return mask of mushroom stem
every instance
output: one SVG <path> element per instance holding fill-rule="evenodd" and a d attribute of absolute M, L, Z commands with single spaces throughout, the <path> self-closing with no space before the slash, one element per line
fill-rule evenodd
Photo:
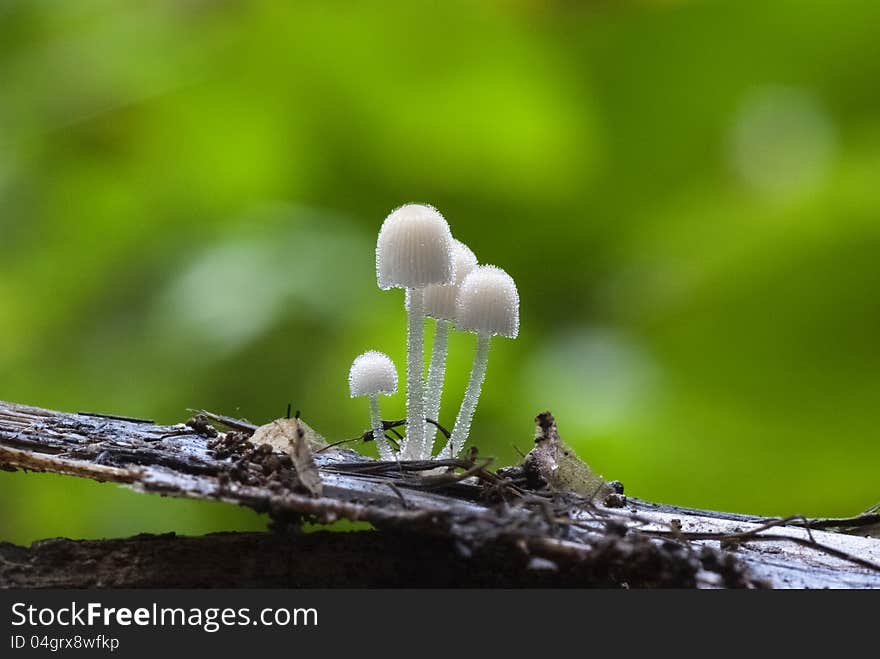
<path fill-rule="evenodd" d="M 448 455 L 453 458 L 461 451 L 468 437 L 471 424 L 479 398 L 487 367 L 489 344 L 491 335 L 482 331 L 478 336 L 474 360 L 467 388 L 449 441 L 441 452 L 442 456 Z"/>
<path fill-rule="evenodd" d="M 425 414 L 427 418 L 439 421 L 439 413 L 445 376 L 449 330 L 452 324 L 449 320 L 439 319 L 436 321 L 431 360 L 428 371 L 427 385 L 425 397 Z M 436 437 L 437 430 L 435 427 L 426 438 L 426 448 L 419 459 L 430 459 Z"/>
<path fill-rule="evenodd" d="M 423 288 L 406 288 L 406 305 L 408 317 L 407 340 L 407 389 L 406 394 L 407 428 L 406 437 L 400 451 L 402 459 L 418 459 L 424 450 L 426 431 L 423 384 L 424 356 L 424 319 Z"/>
<path fill-rule="evenodd" d="M 384 461 L 394 461 L 394 455 L 389 443 L 385 437 L 384 432 L 384 425 L 381 418 L 377 393 L 369 396 L 371 416 L 371 427 L 373 432 L 373 436 L 377 446 L 380 458 Z"/>

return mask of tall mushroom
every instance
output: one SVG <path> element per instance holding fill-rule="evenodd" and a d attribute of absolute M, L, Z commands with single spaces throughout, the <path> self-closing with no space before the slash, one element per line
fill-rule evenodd
<path fill-rule="evenodd" d="M 473 252 L 462 242 L 455 240 L 453 253 L 455 273 L 455 282 L 447 285 L 432 284 L 426 288 L 424 294 L 424 307 L 426 315 L 435 319 L 435 330 L 432 352 L 428 372 L 425 400 L 425 414 L 427 418 L 438 421 L 446 368 L 448 335 L 456 316 L 456 299 L 462 281 L 477 265 L 477 259 Z M 436 435 L 436 429 L 428 431 L 429 435 L 425 445 L 425 449 L 418 459 L 430 459 Z"/>
<path fill-rule="evenodd" d="M 468 436 L 472 419 L 476 408 L 487 367 L 489 342 L 492 336 L 498 335 L 516 339 L 519 328 L 519 297 L 514 280 L 503 270 L 494 266 L 484 265 L 476 268 L 462 281 L 457 298 L 456 309 L 456 325 L 458 329 L 474 332 L 478 336 L 475 356 L 467 388 L 449 441 L 439 455 L 453 457 L 461 451 Z"/>
<path fill-rule="evenodd" d="M 376 252 L 377 283 L 381 289 L 402 288 L 406 290 L 406 307 L 408 314 L 407 341 L 407 390 L 406 394 L 407 420 L 407 432 L 401 451 L 401 458 L 410 459 L 424 454 L 426 439 L 423 384 L 424 356 L 424 288 L 432 284 L 448 284 L 454 282 L 453 240 L 448 224 L 441 214 L 432 206 L 417 204 L 407 204 L 395 210 L 385 219 L 378 236 Z"/>
<path fill-rule="evenodd" d="M 389 461 L 394 460 L 394 454 L 384 434 L 384 428 L 380 413 L 378 399 L 378 394 L 391 395 L 397 391 L 398 376 L 394 363 L 386 354 L 376 351 L 368 351 L 357 357 L 350 368 L 349 377 L 350 394 L 352 398 L 364 396 L 370 397 L 371 427 L 381 460 Z"/>

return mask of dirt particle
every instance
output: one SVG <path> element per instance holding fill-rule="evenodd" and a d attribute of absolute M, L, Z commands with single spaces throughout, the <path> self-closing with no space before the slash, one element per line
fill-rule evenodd
<path fill-rule="evenodd" d="M 217 437 L 219 433 L 211 424 L 207 416 L 201 413 L 196 413 L 184 424 L 199 434 L 206 437 L 213 438 Z"/>

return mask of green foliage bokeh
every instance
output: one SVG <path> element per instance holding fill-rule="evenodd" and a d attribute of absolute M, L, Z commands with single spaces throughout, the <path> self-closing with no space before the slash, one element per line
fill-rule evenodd
<path fill-rule="evenodd" d="M 769 514 L 849 515 L 877 501 L 880 296 L 880 6 L 875 2 L 517 2 L 373 3 L 95 0 L 47 5 L 19 0 L 0 4 L 0 398 L 58 409 L 117 413 L 177 423 L 197 406 L 262 422 L 282 415 L 289 401 L 328 439 L 355 436 L 368 424 L 366 402 L 348 398 L 346 375 L 352 359 L 367 348 L 385 351 L 404 369 L 403 293 L 376 289 L 373 250 L 376 231 L 387 212 L 405 201 L 426 201 L 439 207 L 482 262 L 503 266 L 518 282 L 522 302 L 520 339 L 493 341 L 488 377 L 471 435 L 482 451 L 508 464 L 531 445 L 533 415 L 550 408 L 565 438 L 600 472 L 623 481 L 632 495 L 687 505 Z M 160 499 L 71 478 L 0 472 L 0 539 L 21 542 L 49 536 L 92 537 L 264 527 L 264 518 L 231 506 Z M 454 335 L 441 418 L 451 425 L 466 379 L 474 343 L 472 335 Z M 387 418 L 403 416 L 403 393 L 382 402 Z"/>

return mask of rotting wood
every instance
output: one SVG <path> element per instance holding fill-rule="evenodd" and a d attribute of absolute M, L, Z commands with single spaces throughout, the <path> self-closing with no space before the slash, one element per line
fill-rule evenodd
<path fill-rule="evenodd" d="M 267 547 L 290 546 L 290 557 L 302 552 L 348 552 L 356 562 L 359 542 L 364 570 L 376 560 L 374 545 L 382 545 L 402 567 L 408 564 L 407 546 L 425 551 L 420 568 L 438 574 L 437 581 L 413 579 L 410 585 L 451 585 L 457 572 L 462 585 L 568 585 L 572 586 L 779 587 L 880 588 L 880 540 L 798 527 L 796 522 L 757 531 L 771 519 L 663 506 L 611 493 L 607 499 L 615 508 L 564 492 L 549 492 L 525 466 L 492 473 L 479 458 L 438 463 L 459 469 L 456 474 L 422 476 L 418 471 L 428 465 L 413 463 L 379 463 L 347 449 L 318 452 L 313 456 L 322 480 L 322 496 L 314 496 L 302 487 L 288 455 L 250 444 L 248 428 L 222 433 L 200 423 L 163 426 L 123 418 L 59 412 L 0 402 L 0 468 L 52 472 L 119 483 L 142 492 L 236 503 L 270 515 L 278 532 L 266 534 L 225 534 L 202 539 L 156 536 L 80 543 L 63 540 L 42 541 L 29 548 L 0 546 L 0 586 L 75 584 L 78 556 L 99 562 L 139 552 L 154 569 L 80 585 L 294 585 L 305 582 L 302 573 L 274 577 L 271 565 L 264 572 L 242 570 L 241 566 Z M 321 534 L 308 541 L 285 533 L 304 520 L 331 522 L 341 519 L 371 522 L 379 533 Z M 211 547 L 218 547 L 199 571 L 174 556 L 198 556 L 187 549 Z M 479 573 L 493 564 L 494 580 L 468 580 L 466 569 Z M 540 415 L 541 433 L 556 432 L 552 416 Z M 343 584 L 330 578 L 310 585 L 365 585 L 355 577 Z M 390 579 L 371 583 L 409 585 Z M 187 582 L 184 574 L 201 575 Z"/>
<path fill-rule="evenodd" d="M 615 569 L 598 569 L 596 562 L 585 562 L 562 572 L 512 546 L 491 545 L 465 557 L 450 538 L 393 532 L 367 532 L 323 532 L 303 534 L 257 533 L 220 533 L 197 537 L 166 535 L 144 535 L 118 540 L 82 540 L 52 539 L 40 541 L 27 548 L 0 543 L 0 582 L 9 587 L 93 588 L 98 587 L 257 587 L 264 588 L 299 587 L 570 587 L 585 583 L 615 587 L 623 576 L 638 577 L 635 567 L 627 566 L 625 554 L 606 555 L 606 565 L 614 564 Z M 62 569 L 71 565 L 87 565 L 89 569 Z M 674 582 L 651 585 L 678 585 Z"/>

